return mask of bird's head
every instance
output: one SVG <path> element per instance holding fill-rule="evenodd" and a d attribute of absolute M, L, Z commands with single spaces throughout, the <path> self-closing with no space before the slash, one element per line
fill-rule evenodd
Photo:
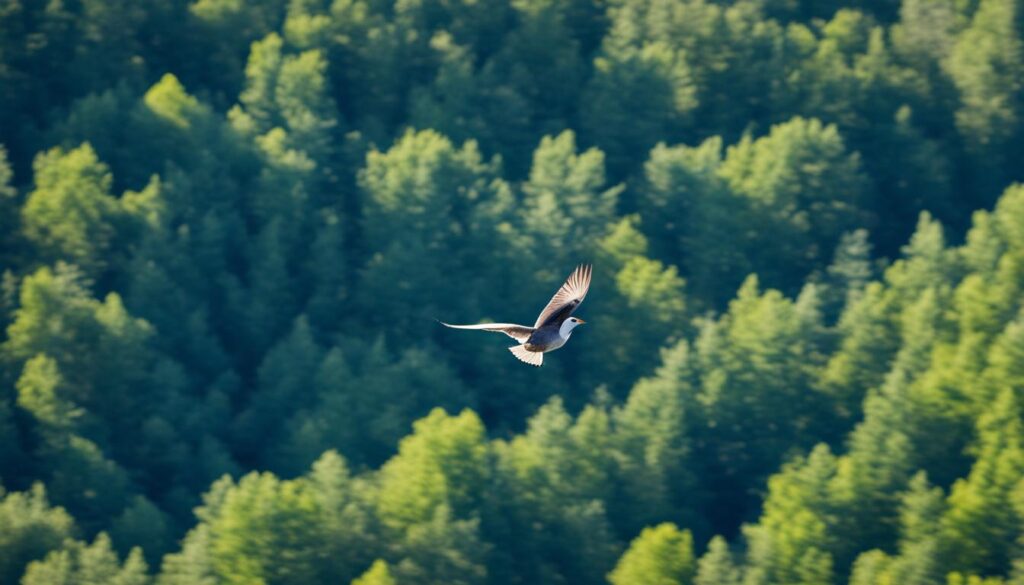
<path fill-rule="evenodd" d="M 560 333 L 567 334 L 577 327 L 586 323 L 586 321 L 580 318 L 576 317 L 569 317 L 562 324 Z"/>

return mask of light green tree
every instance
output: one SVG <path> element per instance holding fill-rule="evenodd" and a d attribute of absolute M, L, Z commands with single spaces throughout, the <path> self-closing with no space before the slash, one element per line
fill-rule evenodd
<path fill-rule="evenodd" d="M 396 585 L 397 583 L 391 574 L 388 563 L 378 559 L 371 566 L 362 576 L 352 582 L 352 585 Z"/>
<path fill-rule="evenodd" d="M 625 552 L 608 578 L 613 585 L 688 585 L 692 583 L 696 568 L 696 564 L 693 553 L 692 537 L 688 531 L 680 531 L 674 524 L 666 523 L 650 528 L 645 528 Z"/>
<path fill-rule="evenodd" d="M 15 584 L 30 561 L 40 559 L 48 552 L 59 548 L 64 540 L 74 537 L 77 531 L 74 521 L 63 508 L 51 506 L 48 500 L 45 488 L 41 483 L 37 483 L 25 492 L 0 493 L 0 525 L 3 529 L 0 533 L 0 579 Z"/>
<path fill-rule="evenodd" d="M 807 270 L 815 261 L 830 257 L 841 232 L 858 226 L 863 220 L 864 197 L 866 185 L 858 154 L 848 152 L 837 127 L 812 119 L 796 118 L 786 123 L 775 126 L 767 136 L 754 140 L 747 136 L 728 150 L 720 172 L 732 190 L 750 201 L 753 222 L 765 222 L 761 230 L 748 251 L 758 273 L 763 273 L 769 282 L 776 278 L 789 282 L 801 270 Z M 769 241 L 763 239 L 773 233 Z"/>
<path fill-rule="evenodd" d="M 40 254 L 49 261 L 63 260 L 75 263 L 90 276 L 99 276 L 107 269 L 119 250 L 115 246 L 119 226 L 123 219 L 118 201 L 111 195 L 112 177 L 107 166 L 100 162 L 92 148 L 87 143 L 71 151 L 56 148 L 38 156 L 34 162 L 35 188 L 29 195 L 22 212 L 22 223 L 27 239 L 37 246 Z"/>
<path fill-rule="evenodd" d="M 112 548 L 109 537 L 104 533 L 100 533 L 90 545 L 76 540 L 67 540 L 62 548 L 49 553 L 44 559 L 30 563 L 21 581 L 22 585 L 90 585 L 94 583 L 108 583 L 112 585 L 148 585 L 151 581 L 141 549 L 135 547 L 122 563 Z"/>

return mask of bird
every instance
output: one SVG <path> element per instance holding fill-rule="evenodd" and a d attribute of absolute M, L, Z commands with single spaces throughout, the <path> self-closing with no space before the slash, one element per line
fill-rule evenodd
<path fill-rule="evenodd" d="M 571 315 L 585 298 L 590 286 L 592 274 L 592 265 L 582 264 L 577 266 L 543 309 L 532 327 L 509 323 L 485 323 L 473 325 L 455 325 L 439 321 L 444 326 L 457 329 L 479 330 L 503 333 L 516 340 L 520 344 L 509 348 L 510 352 L 521 361 L 537 367 L 542 366 L 544 353 L 553 351 L 565 345 L 575 328 L 586 323 L 583 319 Z"/>

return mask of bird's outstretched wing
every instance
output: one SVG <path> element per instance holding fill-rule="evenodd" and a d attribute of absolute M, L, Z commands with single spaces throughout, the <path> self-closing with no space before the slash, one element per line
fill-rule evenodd
<path fill-rule="evenodd" d="M 490 331 L 503 333 L 521 343 L 525 342 L 533 332 L 533 328 L 527 326 L 507 323 L 487 323 L 472 325 L 455 325 L 442 322 L 438 322 L 447 327 L 461 329 Z"/>
<path fill-rule="evenodd" d="M 583 300 L 589 289 L 592 273 L 592 265 L 579 265 L 567 279 L 542 311 L 539 316 L 534 327 L 538 328 L 553 323 L 559 324 L 571 315 L 576 308 Z"/>

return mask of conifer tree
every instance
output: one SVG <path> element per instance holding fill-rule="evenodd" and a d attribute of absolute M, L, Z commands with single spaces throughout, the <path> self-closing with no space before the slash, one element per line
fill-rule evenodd
<path fill-rule="evenodd" d="M 976 449 L 976 460 L 969 475 L 954 484 L 949 495 L 948 510 L 942 519 L 941 537 L 943 556 L 951 569 L 970 574 L 1006 574 L 1009 568 L 1011 545 L 1020 534 L 1020 521 L 1012 512 L 1011 497 L 1013 490 L 1024 476 L 1024 431 L 1020 417 L 1020 410 L 1012 391 L 1008 389 L 1001 392 L 988 411 L 978 420 L 978 443 Z"/>
<path fill-rule="evenodd" d="M 388 565 L 385 561 L 377 559 L 371 566 L 362 576 L 352 582 L 352 585 L 396 585 L 396 582 L 392 576 Z"/>
<path fill-rule="evenodd" d="M 609 576 L 609 581 L 614 585 L 688 585 L 692 583 L 695 571 L 692 538 L 689 532 L 680 530 L 672 524 L 665 523 L 651 528 L 645 528 L 631 544 Z"/>
<path fill-rule="evenodd" d="M 111 194 L 112 179 L 108 167 L 99 160 L 90 145 L 85 144 L 73 150 L 53 149 L 37 157 L 33 165 L 35 173 L 35 188 L 29 195 L 22 212 L 22 221 L 27 239 L 37 247 L 40 255 L 48 261 L 64 260 L 76 264 L 90 277 L 99 277 L 109 266 L 111 257 L 118 251 L 115 246 L 122 214 L 117 201 Z"/>
<path fill-rule="evenodd" d="M 0 578 L 5 582 L 15 583 L 24 571 L 24 567 L 31 561 L 40 559 L 48 552 L 59 548 L 64 540 L 76 536 L 77 529 L 73 520 L 63 508 L 50 506 L 45 488 L 41 483 L 37 483 L 25 492 L 0 493 L 0 526 L 4 527 L 0 539 Z"/>
<path fill-rule="evenodd" d="M 67 540 L 61 549 L 51 552 L 42 560 L 30 563 L 21 581 L 22 585 L 89 585 L 100 582 L 115 585 L 148 585 L 151 581 L 146 563 L 139 548 L 134 548 L 122 563 L 112 548 L 110 538 L 104 533 L 100 533 L 90 545 L 76 540 Z"/>
<path fill-rule="evenodd" d="M 736 566 L 725 540 L 720 536 L 715 536 L 709 543 L 707 550 L 698 562 L 696 575 L 694 579 L 694 585 L 738 585 L 742 582 L 740 569 Z"/>

